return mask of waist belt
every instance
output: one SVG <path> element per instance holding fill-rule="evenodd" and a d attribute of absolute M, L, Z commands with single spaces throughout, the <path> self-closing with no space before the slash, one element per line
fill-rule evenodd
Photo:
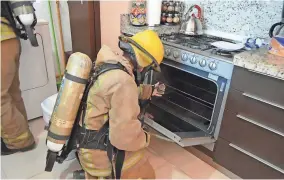
<path fill-rule="evenodd" d="M 107 155 L 110 162 L 112 166 L 111 176 L 116 179 L 120 179 L 123 165 L 125 157 L 125 151 L 121 150 L 118 149 L 111 144 L 109 138 L 109 133 L 108 135 L 109 129 L 109 121 L 107 121 L 98 131 L 96 130 L 89 130 L 83 127 L 81 127 L 78 141 L 79 143 L 79 148 L 90 149 L 99 149 L 107 152 Z"/>
<path fill-rule="evenodd" d="M 104 130 L 103 131 L 89 130 L 85 128 L 81 127 L 80 129 L 79 140 L 79 148 L 90 149 L 98 149 L 106 151 L 107 150 L 108 132 L 108 128 L 104 128 Z"/>
<path fill-rule="evenodd" d="M 124 161 L 122 171 L 126 171 L 132 168 L 142 160 L 144 156 L 145 152 L 143 151 L 136 151 L 138 152 L 134 152 Z M 94 167 L 87 164 L 82 163 L 82 166 L 84 170 L 90 174 L 95 177 L 107 177 L 111 178 L 111 168 L 102 169 L 98 169 Z M 85 152 L 85 150 L 81 150 L 79 151 Z"/>

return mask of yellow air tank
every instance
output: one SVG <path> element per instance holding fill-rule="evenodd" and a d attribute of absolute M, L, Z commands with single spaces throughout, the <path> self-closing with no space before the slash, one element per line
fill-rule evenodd
<path fill-rule="evenodd" d="M 74 124 L 79 107 L 83 93 L 87 83 L 92 66 L 92 62 L 90 58 L 86 55 L 82 53 L 76 52 L 71 55 L 68 61 L 64 77 L 63 77 L 61 85 L 51 118 L 51 122 L 47 138 L 47 145 L 50 150 L 54 152 L 57 152 L 61 150 L 63 146 L 69 138 Z"/>

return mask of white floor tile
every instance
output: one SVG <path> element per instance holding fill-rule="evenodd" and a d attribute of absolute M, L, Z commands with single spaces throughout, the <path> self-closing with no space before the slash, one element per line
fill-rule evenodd
<path fill-rule="evenodd" d="M 77 161 L 78 160 L 70 160 L 72 161 L 67 161 L 62 164 L 58 164 L 56 163 L 53 168 L 53 171 L 51 172 L 43 172 L 32 177 L 30 178 L 33 179 L 72 179 L 72 175 L 75 170 L 77 170 L 82 169 Z"/>
<path fill-rule="evenodd" d="M 39 137 L 39 141 L 40 140 L 37 144 L 37 146 L 34 150 L 22 153 L 18 153 L 2 157 L 2 167 L 6 174 L 8 178 L 18 179 L 19 178 L 28 178 L 40 173 L 44 171 L 46 154 L 47 150 L 44 139 L 46 138 L 46 136 L 47 132 L 43 132 Z"/>
<path fill-rule="evenodd" d="M 1 167 L 1 179 L 6 179 L 7 177 L 5 173 Z"/>
<path fill-rule="evenodd" d="M 79 163 L 75 160 L 67 161 L 62 164 L 55 164 L 52 174 L 44 171 L 45 167 L 47 148 L 45 143 L 46 141 L 47 131 L 44 130 L 44 123 L 42 119 L 37 119 L 29 122 L 30 128 L 32 132 L 35 137 L 37 143 L 37 147 L 34 150 L 22 153 L 18 153 L 2 157 L 2 167 L 1 172 L 7 177 L 5 178 L 20 179 L 36 178 L 38 179 L 42 178 L 44 179 L 48 178 L 56 179 L 61 178 L 65 179 L 68 173 L 80 169 Z"/>
<path fill-rule="evenodd" d="M 30 178 L 31 179 L 55 179 L 52 174 L 51 172 L 44 172 L 42 173 L 41 173 Z"/>
<path fill-rule="evenodd" d="M 53 178 L 62 179 L 71 179 L 72 177 L 73 172 L 76 170 L 80 170 L 82 168 L 77 160 L 78 159 L 73 159 L 75 160 L 66 161 L 62 164 L 55 164 L 52 174 L 53 174 Z"/>

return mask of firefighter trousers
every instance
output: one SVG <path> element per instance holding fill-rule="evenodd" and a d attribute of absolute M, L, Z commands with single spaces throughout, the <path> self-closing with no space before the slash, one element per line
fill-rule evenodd
<path fill-rule="evenodd" d="M 1 41 L 1 136 L 6 146 L 10 149 L 19 149 L 27 147 L 34 143 L 34 138 L 32 134 L 29 129 L 25 107 L 21 95 L 19 76 L 19 63 L 21 49 L 19 40 L 15 38 Z"/>
<path fill-rule="evenodd" d="M 146 156 L 144 156 L 139 162 L 132 167 L 124 171 L 122 171 L 122 174 L 121 179 L 155 179 L 155 172 L 152 166 L 149 161 L 148 157 Z M 87 180 L 96 179 L 110 179 L 112 178 L 106 177 L 95 177 L 85 171 L 85 176 Z"/>

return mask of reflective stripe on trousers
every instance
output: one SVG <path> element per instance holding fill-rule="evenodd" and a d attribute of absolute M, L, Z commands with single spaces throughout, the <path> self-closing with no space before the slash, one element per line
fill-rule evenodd
<path fill-rule="evenodd" d="M 87 162 L 85 160 L 86 157 L 85 156 L 83 161 L 80 158 L 80 162 L 84 170 L 85 171 L 91 175 L 91 176 L 96 177 L 107 177 L 111 175 L 111 169 L 96 169 L 93 165 L 92 161 L 91 160 Z M 125 159 L 123 166 L 122 172 L 123 171 L 125 171 L 129 169 L 135 165 L 143 158 L 144 154 L 144 152 L 134 152 L 129 158 Z M 78 151 L 85 151 L 88 149 L 81 149 Z M 93 158 L 91 157 L 87 157 L 88 158 Z"/>

